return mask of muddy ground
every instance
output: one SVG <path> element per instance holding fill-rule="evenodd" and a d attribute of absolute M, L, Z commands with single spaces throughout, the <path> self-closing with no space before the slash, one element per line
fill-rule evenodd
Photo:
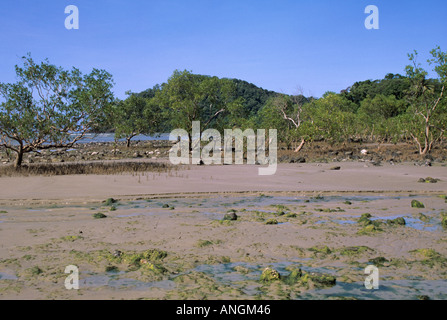
<path fill-rule="evenodd" d="M 447 171 L 441 156 L 434 154 L 429 164 L 417 157 L 396 159 L 381 158 L 360 158 L 355 150 L 338 150 L 341 159 L 334 159 L 335 153 L 318 162 L 316 157 L 307 156 L 306 161 L 283 161 L 274 176 L 261 177 L 257 175 L 257 166 L 184 166 L 169 172 L 122 173 L 114 175 L 18 176 L 0 178 L 0 299 L 319 299 L 447 299 L 447 234 L 445 217 L 447 213 Z M 365 289 L 365 267 L 375 265 L 379 272 L 379 289 L 371 290 Z M 79 271 L 79 289 L 67 290 L 65 267 L 72 265 Z M 140 153 L 156 151 L 146 146 L 141 146 Z M 412 207 L 413 200 L 421 201 L 423 207 Z M 403 158 L 415 154 L 401 150 Z M 284 149 L 280 156 L 295 155 Z M 162 155 L 166 149 L 154 145 Z M 138 152 L 138 145 L 128 152 Z"/>

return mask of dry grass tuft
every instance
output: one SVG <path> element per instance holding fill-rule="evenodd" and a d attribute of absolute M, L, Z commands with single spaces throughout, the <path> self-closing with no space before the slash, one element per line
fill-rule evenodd
<path fill-rule="evenodd" d="M 174 167 L 168 163 L 128 161 L 122 161 L 118 162 L 100 162 L 78 163 L 45 164 L 25 164 L 18 168 L 14 168 L 12 165 L 4 166 L 0 166 L 0 177 L 27 176 L 35 176 L 40 175 L 45 176 L 68 175 L 90 174 L 93 175 L 107 175 L 137 172 L 170 172 Z"/>

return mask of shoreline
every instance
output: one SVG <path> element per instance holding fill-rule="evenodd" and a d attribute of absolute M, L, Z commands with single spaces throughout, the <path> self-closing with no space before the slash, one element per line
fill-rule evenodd
<path fill-rule="evenodd" d="M 185 166 L 177 167 L 169 172 L 148 172 L 122 173 L 115 175 L 74 175 L 52 176 L 0 177 L 0 204 L 38 202 L 88 202 L 111 197 L 124 199 L 173 197 L 215 195 L 270 193 L 276 194 L 281 193 L 309 194 L 316 193 L 431 193 L 447 193 L 447 171 L 442 165 L 434 165 L 430 167 L 415 166 L 410 163 L 402 163 L 394 165 L 369 166 L 361 162 L 336 163 L 340 170 L 331 170 L 334 163 L 278 164 L 277 174 L 270 176 L 257 176 L 259 166 L 241 165 Z M 418 179 L 428 177 L 439 179 L 438 183 L 419 183 Z"/>

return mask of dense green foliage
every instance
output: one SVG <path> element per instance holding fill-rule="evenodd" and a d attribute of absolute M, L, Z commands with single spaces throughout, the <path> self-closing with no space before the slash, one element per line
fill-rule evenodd
<path fill-rule="evenodd" d="M 70 147 L 85 136 L 87 132 L 97 130 L 99 125 L 105 122 L 113 100 L 111 89 L 113 85 L 112 76 L 104 70 L 95 69 L 89 74 L 84 75 L 76 68 L 68 71 L 50 64 L 47 60 L 38 64 L 29 55 L 23 58 L 23 67 L 16 66 L 17 82 L 12 84 L 0 83 L 0 106 L 0 146 L 17 153 L 15 167 L 22 165 L 23 154 L 43 149 L 65 148 Z"/>
<path fill-rule="evenodd" d="M 245 81 L 194 74 L 186 70 L 175 70 L 166 82 L 139 93 L 128 92 L 128 97 L 123 100 L 114 99 L 110 91 L 112 84 L 111 76 L 103 70 L 94 70 L 84 77 L 76 68 L 69 72 L 51 65 L 46 61 L 38 65 L 29 57 L 24 58 L 25 68 L 15 67 L 19 80 L 16 84 L 0 84 L 0 96 L 4 100 L 0 105 L 0 145 L 19 154 L 16 164 L 20 165 L 23 153 L 41 149 L 67 147 L 78 141 L 88 131 L 114 130 L 116 139 L 126 138 L 128 142 L 137 134 L 151 135 L 170 132 L 174 129 L 184 129 L 191 135 L 192 121 L 200 121 L 202 131 L 209 128 L 216 129 L 222 133 L 227 128 L 277 129 L 279 141 L 298 151 L 307 143 L 321 139 L 333 144 L 350 140 L 375 142 L 379 143 L 405 141 L 412 141 L 421 155 L 429 153 L 434 145 L 446 138 L 447 118 L 447 102 L 444 91 L 447 80 L 447 54 L 438 47 L 430 52 L 431 56 L 427 62 L 431 70 L 427 71 L 417 60 L 417 52 L 408 55 L 410 64 L 405 67 L 405 75 L 388 74 L 382 79 L 357 82 L 339 93 L 328 92 L 318 99 L 301 95 L 287 95 L 265 90 Z M 429 72 L 436 77 L 428 78 Z"/>

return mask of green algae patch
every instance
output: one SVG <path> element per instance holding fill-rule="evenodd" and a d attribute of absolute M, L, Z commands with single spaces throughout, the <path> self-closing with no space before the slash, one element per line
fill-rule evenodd
<path fill-rule="evenodd" d="M 341 255 L 351 257 L 358 256 L 364 253 L 369 252 L 373 252 L 374 250 L 366 246 L 352 246 L 348 247 L 345 247 L 339 250 Z"/>
<path fill-rule="evenodd" d="M 272 268 L 268 267 L 264 269 L 261 275 L 260 280 L 262 282 L 269 282 L 276 281 L 281 279 L 281 276 L 279 272 Z"/>
<path fill-rule="evenodd" d="M 69 236 L 61 237 L 60 239 L 64 241 L 73 242 L 77 240 L 81 240 L 84 238 L 81 236 L 76 236 L 73 235 Z"/>
<path fill-rule="evenodd" d="M 433 249 L 429 248 L 420 248 L 422 249 L 418 249 L 410 251 L 417 259 L 421 259 L 419 261 L 423 264 L 428 266 L 431 268 L 435 266 L 436 265 L 440 265 L 444 269 L 447 265 L 447 259 L 444 257 L 439 253 Z"/>
<path fill-rule="evenodd" d="M 398 218 L 390 220 L 387 220 L 387 224 L 390 225 L 406 225 L 406 222 L 404 218 L 402 217 L 398 217 Z"/>
<path fill-rule="evenodd" d="M 92 218 L 99 219 L 107 218 L 107 215 L 104 214 L 100 212 L 98 213 L 96 213 L 92 215 L 94 217 Z"/>
<path fill-rule="evenodd" d="M 425 208 L 425 205 L 421 202 L 417 200 L 412 200 L 411 203 L 411 207 L 414 208 Z"/>
<path fill-rule="evenodd" d="M 358 235 L 368 235 L 380 232 L 384 231 L 383 230 L 374 224 L 369 224 L 364 227 L 357 232 Z"/>
<path fill-rule="evenodd" d="M 445 229 L 447 230 L 447 214 L 441 214 L 441 226 Z"/>
<path fill-rule="evenodd" d="M 107 199 L 104 201 L 103 200 L 103 205 L 106 206 L 111 206 L 119 201 L 113 198 L 109 198 Z"/>
<path fill-rule="evenodd" d="M 289 268 L 290 273 L 286 276 L 281 279 L 283 283 L 293 286 L 295 285 L 306 288 L 315 287 L 319 288 L 324 287 L 330 287 L 336 285 L 336 278 L 332 275 L 316 272 L 307 272 L 297 267 Z"/>
<path fill-rule="evenodd" d="M 320 253 L 325 255 L 333 253 L 332 252 L 332 250 L 327 246 L 315 246 L 308 249 L 308 250 L 316 253 Z"/>
<path fill-rule="evenodd" d="M 378 267 L 384 266 L 384 264 L 390 262 L 389 260 L 384 257 L 378 257 L 374 258 L 367 260 L 372 264 Z"/>
<path fill-rule="evenodd" d="M 195 246 L 200 248 L 212 245 L 215 244 L 212 241 L 208 240 L 198 240 L 195 245 Z"/>

